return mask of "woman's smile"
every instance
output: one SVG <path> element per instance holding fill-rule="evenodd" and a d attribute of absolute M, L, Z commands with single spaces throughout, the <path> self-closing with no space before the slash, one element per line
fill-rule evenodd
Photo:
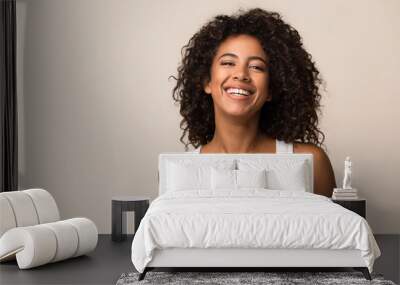
<path fill-rule="evenodd" d="M 234 100 L 238 100 L 242 101 L 251 99 L 251 98 L 253 95 L 254 94 L 249 91 L 244 89 L 236 88 L 226 88 L 228 89 L 223 89 L 225 94 L 229 97 Z"/>

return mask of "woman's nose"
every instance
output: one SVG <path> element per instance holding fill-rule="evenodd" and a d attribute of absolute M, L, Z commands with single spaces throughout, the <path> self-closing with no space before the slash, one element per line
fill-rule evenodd
<path fill-rule="evenodd" d="M 249 76 L 247 66 L 246 68 L 242 67 L 237 67 L 235 71 L 234 70 L 233 78 L 234 80 L 238 80 L 248 82 L 251 80 Z"/>

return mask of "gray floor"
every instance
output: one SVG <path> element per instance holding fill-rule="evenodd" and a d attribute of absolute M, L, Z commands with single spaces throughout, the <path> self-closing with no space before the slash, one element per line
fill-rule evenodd
<path fill-rule="evenodd" d="M 130 250 L 131 240 L 117 243 L 111 241 L 111 235 L 100 235 L 96 250 L 91 253 L 87 256 L 83 256 L 27 270 L 18 270 L 16 262 L 9 262 L 0 264 L 0 284 L 87 284 L 115 284 L 121 274 L 125 272 L 134 271 L 134 268 L 130 260 Z"/>
<path fill-rule="evenodd" d="M 115 284 L 120 275 L 124 272 L 135 271 L 130 260 L 130 252 L 131 238 L 124 242 L 119 243 L 111 242 L 111 235 L 100 235 L 97 249 L 92 253 L 88 255 L 28 270 L 19 270 L 15 262 L 11 262 L 0 264 L 0 285 L 11 284 Z M 382 256 L 376 261 L 374 271 L 375 272 L 384 274 L 385 278 L 393 281 L 399 284 L 400 266 L 400 235 L 376 235 L 376 239 L 382 251 Z"/>

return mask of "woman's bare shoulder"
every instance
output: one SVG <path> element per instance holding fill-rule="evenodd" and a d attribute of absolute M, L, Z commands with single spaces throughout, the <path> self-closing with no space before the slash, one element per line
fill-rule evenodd
<path fill-rule="evenodd" d="M 329 158 L 325 151 L 320 147 L 314 144 L 310 143 L 294 143 L 293 145 L 293 149 L 294 153 L 309 153 L 313 154 L 314 165 L 315 169 L 325 172 L 325 171 L 330 172 L 332 171 L 332 166 Z"/>
<path fill-rule="evenodd" d="M 314 168 L 314 193 L 324 195 L 328 197 L 331 197 L 333 189 L 336 185 L 333 169 L 330 161 L 328 156 L 322 148 L 316 145 L 309 143 L 294 143 L 293 145 L 294 153 L 309 153 L 313 154 Z"/>
<path fill-rule="evenodd" d="M 324 155 L 325 153 L 325 151 L 320 147 L 314 144 L 310 143 L 293 143 L 293 152 L 296 153 L 310 153 L 314 155 Z"/>

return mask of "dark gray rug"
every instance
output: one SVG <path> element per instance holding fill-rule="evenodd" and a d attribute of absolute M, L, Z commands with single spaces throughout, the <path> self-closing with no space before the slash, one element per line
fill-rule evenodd
<path fill-rule="evenodd" d="M 121 285 L 148 284 L 155 284 L 159 285 L 168 284 L 176 285 L 197 284 L 211 284 L 216 285 L 221 284 L 225 285 L 240 284 L 266 284 L 271 285 L 324 284 L 332 285 L 363 284 L 395 285 L 393 281 L 386 280 L 380 275 L 372 274 L 372 281 L 366 280 L 361 272 L 157 272 L 151 271 L 146 274 L 145 280 L 138 281 L 138 273 L 123 273 L 116 284 Z"/>

